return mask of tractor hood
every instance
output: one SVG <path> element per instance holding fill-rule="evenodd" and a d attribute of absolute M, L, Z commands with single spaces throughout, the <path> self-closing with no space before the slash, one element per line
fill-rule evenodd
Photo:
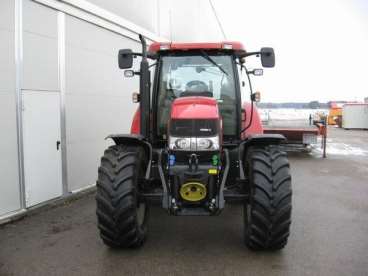
<path fill-rule="evenodd" d="M 220 116 L 217 102 L 214 98 L 195 96 L 189 97 L 183 97 L 175 99 L 172 104 L 171 113 L 171 119 L 220 119 Z"/>

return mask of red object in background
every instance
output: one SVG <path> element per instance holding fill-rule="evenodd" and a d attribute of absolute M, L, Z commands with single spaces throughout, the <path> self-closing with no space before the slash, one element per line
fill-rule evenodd
<path fill-rule="evenodd" d="M 172 104 L 171 113 L 171 118 L 174 119 L 219 119 L 220 117 L 218 109 L 217 101 L 213 98 L 196 96 L 190 97 L 184 97 L 175 99 Z"/>
<path fill-rule="evenodd" d="M 318 136 L 320 133 L 320 129 L 314 126 L 310 127 L 306 127 L 291 128 L 283 127 L 265 127 L 264 132 L 268 134 L 280 134 L 284 135 L 287 140 L 288 143 L 297 144 L 303 144 L 303 135 L 306 134 L 314 135 Z"/>
<path fill-rule="evenodd" d="M 263 134 L 263 128 L 260 116 L 258 112 L 257 108 L 255 104 L 253 104 L 253 113 L 252 122 L 250 126 L 246 131 L 242 133 L 241 138 L 244 139 L 250 135 L 255 134 Z M 252 104 L 247 102 L 248 103 L 244 103 L 242 107 L 245 111 L 245 121 L 243 117 L 242 119 L 242 129 L 243 129 L 248 126 L 250 121 L 251 117 Z"/>

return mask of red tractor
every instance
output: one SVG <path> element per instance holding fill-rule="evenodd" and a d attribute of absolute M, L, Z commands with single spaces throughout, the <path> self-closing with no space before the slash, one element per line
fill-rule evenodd
<path fill-rule="evenodd" d="M 245 58 L 252 55 L 260 56 L 263 67 L 273 67 L 275 62 L 273 48 L 264 48 L 256 52 L 247 52 L 239 42 L 200 43 L 152 43 L 147 52 L 145 39 L 141 35 L 142 53 L 136 53 L 129 49 L 121 49 L 118 55 L 119 67 L 126 70 L 132 67 L 134 58 L 141 57 L 140 71 L 125 70 L 125 77 L 140 76 L 140 93 L 133 94 L 133 101 L 140 104 L 132 123 L 131 134 L 109 135 L 115 143 L 104 152 L 98 172 L 96 201 L 98 225 L 103 242 L 110 247 L 140 247 L 146 239 L 149 205 L 158 201 L 169 214 L 179 216 L 206 216 L 219 215 L 227 203 L 240 202 L 244 207 L 244 237 L 246 246 L 255 250 L 276 250 L 285 247 L 290 232 L 292 201 L 291 179 L 287 155 L 278 146 L 286 138 L 277 134 L 264 134 L 254 102 L 260 95 L 252 92 L 250 74 L 259 75 L 264 71 L 257 69 L 248 71 L 245 65 Z M 240 75 L 246 76 L 250 92 L 250 103 L 242 104 L 242 91 L 245 82 L 240 80 Z M 152 87 L 150 71 L 155 66 Z M 148 58 L 154 62 L 149 65 Z"/>

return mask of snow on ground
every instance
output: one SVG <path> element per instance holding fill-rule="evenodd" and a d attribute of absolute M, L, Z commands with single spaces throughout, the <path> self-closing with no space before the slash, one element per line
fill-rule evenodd
<path fill-rule="evenodd" d="M 328 110 L 322 109 L 305 109 L 283 108 L 278 108 L 274 109 L 258 109 L 262 121 L 264 125 L 268 126 L 279 127 L 301 127 L 309 125 L 309 118 L 311 114 L 313 120 L 320 120 L 320 115 L 324 114 L 328 114 Z"/>
<path fill-rule="evenodd" d="M 274 109 L 259 109 L 259 111 L 262 121 L 277 120 L 303 120 L 301 119 L 309 120 L 309 117 L 311 114 L 314 119 L 317 119 L 317 114 L 323 114 L 327 115 L 328 114 L 328 110 L 324 109 L 303 109 L 283 108 L 278 108 Z"/>
<path fill-rule="evenodd" d="M 341 142 L 337 142 L 333 139 L 327 139 L 326 149 L 327 155 L 336 155 L 355 156 L 359 156 L 363 157 L 367 156 L 368 158 L 368 149 L 366 149 Z M 319 146 L 318 145 L 322 144 L 320 140 L 317 144 L 317 146 L 313 148 L 313 152 L 316 153 L 321 154 L 323 153 L 323 149 Z"/>
<path fill-rule="evenodd" d="M 318 119 L 318 114 L 328 114 L 328 110 L 322 109 L 302 109 L 282 108 L 277 109 L 259 109 L 260 116 L 264 125 L 273 126 L 288 127 L 296 127 L 304 125 L 309 125 L 309 116 L 312 115 L 313 119 Z M 368 157 L 368 147 L 365 143 L 361 144 L 351 144 L 347 143 L 337 136 L 336 138 L 327 138 L 327 155 L 354 156 L 364 157 Z M 317 144 L 313 146 L 312 155 L 322 155 L 321 141 L 319 136 Z M 350 131 L 348 130 L 340 130 L 343 131 Z"/>

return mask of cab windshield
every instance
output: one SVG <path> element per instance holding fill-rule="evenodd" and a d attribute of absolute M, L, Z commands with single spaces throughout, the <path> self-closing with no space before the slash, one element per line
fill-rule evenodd
<path fill-rule="evenodd" d="M 236 93 L 232 60 L 232 57 L 228 55 L 213 55 L 204 53 L 203 55 L 164 56 L 162 58 L 158 96 L 157 129 L 159 136 L 165 135 L 167 130 L 167 124 L 170 117 L 171 105 L 174 100 L 179 97 L 194 96 L 202 96 L 215 98 L 218 102 L 219 108 L 223 121 L 223 127 L 224 135 L 236 135 L 237 126 L 236 101 Z"/>

